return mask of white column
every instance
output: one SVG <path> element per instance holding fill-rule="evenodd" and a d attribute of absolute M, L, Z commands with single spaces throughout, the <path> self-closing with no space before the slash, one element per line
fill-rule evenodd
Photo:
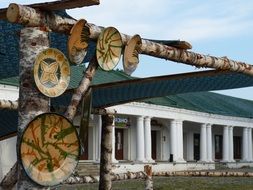
<path fill-rule="evenodd" d="M 200 161 L 202 162 L 206 162 L 207 160 L 207 143 L 206 145 L 207 140 L 206 142 L 207 137 L 206 128 L 206 124 L 201 124 L 200 139 Z"/>
<path fill-rule="evenodd" d="M 193 148 L 194 150 L 193 146 L 194 148 L 193 144 L 194 140 L 193 136 L 194 136 L 192 131 L 191 131 L 187 133 L 187 160 L 189 161 L 193 161 L 194 159 Z"/>
<path fill-rule="evenodd" d="M 252 161 L 252 128 L 248 128 L 248 150 L 249 148 L 248 153 L 248 161 Z"/>
<path fill-rule="evenodd" d="M 151 118 L 149 117 L 145 117 L 144 120 L 144 135 L 145 151 L 145 160 L 148 162 L 154 162 L 154 160 L 152 160 L 151 138 Z"/>
<path fill-rule="evenodd" d="M 224 126 L 223 129 L 223 151 L 222 156 L 223 154 L 222 158 L 222 162 L 228 162 L 229 160 L 229 137 L 228 126 Z"/>
<path fill-rule="evenodd" d="M 183 121 L 181 120 L 176 120 L 177 130 L 177 145 L 178 143 L 177 150 L 177 162 L 185 162 L 184 158 L 183 157 Z"/>
<path fill-rule="evenodd" d="M 142 116 L 138 116 L 137 118 L 136 135 L 136 162 L 144 162 L 144 135 L 143 118 Z"/>
<path fill-rule="evenodd" d="M 94 136 L 95 141 L 93 141 L 94 143 L 95 162 L 100 162 L 100 153 L 101 137 L 102 121 L 101 115 L 97 115 L 97 125 L 95 127 L 94 132 L 95 132 Z"/>
<path fill-rule="evenodd" d="M 248 161 L 248 130 L 245 126 L 243 129 L 243 142 L 242 157 L 242 161 Z"/>
<path fill-rule="evenodd" d="M 212 155 L 212 129 L 211 124 L 207 124 L 207 161 L 209 162 L 213 162 Z"/>
<path fill-rule="evenodd" d="M 113 120 L 112 131 L 112 163 L 118 163 L 118 160 L 116 160 L 115 155 L 115 125 Z"/>
<path fill-rule="evenodd" d="M 233 126 L 229 126 L 229 162 L 235 162 L 234 157 L 234 150 L 233 135 Z"/>
<path fill-rule="evenodd" d="M 173 161 L 176 161 L 178 157 L 177 154 L 177 125 L 176 120 L 172 120 L 170 124 L 170 154 L 174 155 L 173 156 Z"/>

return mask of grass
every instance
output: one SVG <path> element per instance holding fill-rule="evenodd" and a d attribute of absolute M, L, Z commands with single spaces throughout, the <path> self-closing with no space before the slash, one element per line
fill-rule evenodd
<path fill-rule="evenodd" d="M 253 190 L 253 179 L 249 177 L 154 177 L 154 190 Z M 144 180 L 124 180 L 118 181 L 113 182 L 112 189 L 115 190 L 139 190 L 144 189 Z M 71 190 L 75 189 L 80 190 L 84 189 L 87 190 L 98 190 L 98 184 L 84 184 L 82 185 L 66 185 L 60 188 L 62 190 Z"/>

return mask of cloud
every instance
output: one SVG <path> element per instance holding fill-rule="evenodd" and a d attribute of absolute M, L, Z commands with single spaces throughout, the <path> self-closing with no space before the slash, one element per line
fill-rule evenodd
<path fill-rule="evenodd" d="M 208 40 L 232 37 L 236 37 L 252 30 L 253 22 L 252 16 L 253 8 L 253 1 L 242 2 L 238 0 L 226 0 L 222 1 L 218 0 L 208 1 L 195 0 L 197 1 L 183 0 L 174 1 L 170 0 L 158 0 L 134 1 L 120 0 L 121 1 L 110 0 L 106 1 L 101 1 L 100 6 L 86 7 L 86 8 L 70 10 L 69 13 L 76 18 L 85 18 L 90 22 L 100 25 L 107 26 L 114 26 L 124 33 L 132 35 L 137 33 L 146 38 L 167 39 L 186 39 L 190 41 Z"/>

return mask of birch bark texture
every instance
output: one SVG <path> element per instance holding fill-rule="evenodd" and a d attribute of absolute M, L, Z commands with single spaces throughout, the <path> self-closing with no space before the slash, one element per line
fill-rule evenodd
<path fill-rule="evenodd" d="M 101 147 L 100 170 L 100 175 L 99 186 L 99 190 L 111 190 L 112 188 L 111 173 L 112 153 L 112 127 L 114 120 L 114 115 L 110 114 L 105 114 L 107 115 L 102 115 L 102 124 Z"/>
<path fill-rule="evenodd" d="M 153 190 L 153 186 L 152 171 L 152 166 L 150 165 L 145 165 L 144 168 L 144 172 L 146 173 L 145 180 L 145 190 Z"/>
<path fill-rule="evenodd" d="M 37 187 L 26 175 L 21 165 L 20 159 L 20 147 L 22 135 L 27 124 L 36 116 L 45 112 L 48 112 L 50 109 L 49 105 L 50 105 L 49 98 L 40 93 L 35 84 L 33 78 L 33 67 L 35 60 L 36 56 L 43 50 L 49 47 L 49 43 L 48 32 L 41 30 L 35 27 L 32 28 L 28 27 L 21 29 L 20 38 L 20 53 L 19 75 L 20 79 L 19 92 L 19 99 L 18 103 L 19 107 L 18 114 L 19 115 L 18 122 L 17 138 L 18 172 L 18 178 L 17 189 L 27 189 Z"/>
<path fill-rule="evenodd" d="M 16 110 L 18 109 L 18 101 L 4 100 L 0 100 L 0 109 L 3 109 Z"/>
<path fill-rule="evenodd" d="M 87 91 L 96 72 L 98 65 L 96 58 L 97 57 L 93 57 L 85 71 L 84 76 L 79 85 L 72 96 L 71 101 L 65 113 L 65 117 L 72 121 L 77 111 L 78 105 L 79 105 L 81 101 L 83 96 Z"/>
<path fill-rule="evenodd" d="M 7 18 L 9 22 L 22 24 L 29 27 L 45 27 L 53 31 L 63 33 L 69 33 L 72 27 L 76 22 L 76 20 L 70 18 L 62 17 L 58 15 L 51 12 L 46 12 L 48 13 L 30 7 L 17 4 L 13 3 L 11 3 L 8 8 L 7 13 Z"/>

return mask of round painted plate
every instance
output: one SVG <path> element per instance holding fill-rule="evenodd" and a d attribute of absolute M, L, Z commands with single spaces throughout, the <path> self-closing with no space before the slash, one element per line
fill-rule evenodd
<path fill-rule="evenodd" d="M 87 50 L 90 32 L 88 27 L 85 26 L 86 22 L 87 24 L 86 20 L 82 19 L 81 19 L 76 22 L 76 23 L 72 28 L 70 32 L 70 35 L 68 39 L 68 54 L 69 58 L 72 63 L 78 64 L 82 63 L 82 62 L 84 58 L 87 53 Z"/>
<path fill-rule="evenodd" d="M 64 54 L 60 51 L 56 49 L 52 48 L 44 49 L 41 53 L 40 52 L 36 58 L 34 66 L 34 79 L 38 89 L 40 90 L 40 92 L 49 97 L 55 97 L 59 96 L 64 93 L 67 88 L 69 84 L 70 78 L 70 67 L 67 59 Z"/>
<path fill-rule="evenodd" d="M 96 51 L 96 55 L 98 62 L 99 66 L 104 70 L 109 71 L 116 67 L 120 59 L 122 48 L 123 43 L 122 42 L 121 36 L 117 29 L 113 27 L 109 27 L 105 29 L 104 29 L 102 33 L 100 35 L 97 42 Z"/>
<path fill-rule="evenodd" d="M 127 44 L 124 51 L 123 58 L 123 64 L 124 72 L 130 75 L 135 71 L 138 65 L 139 61 L 139 55 L 138 57 L 139 51 L 138 53 L 141 43 L 142 45 L 141 37 L 138 35 L 134 35 L 127 43 Z"/>
<path fill-rule="evenodd" d="M 29 123 L 24 132 L 21 141 L 20 150 L 20 154 L 23 168 L 27 174 L 32 180 L 41 185 L 46 186 L 51 186 L 59 184 L 70 176 L 74 170 L 78 162 L 79 155 L 80 151 L 80 145 L 77 133 L 75 128 L 69 120 L 62 116 L 58 114 L 52 113 L 45 113 L 36 117 Z"/>

